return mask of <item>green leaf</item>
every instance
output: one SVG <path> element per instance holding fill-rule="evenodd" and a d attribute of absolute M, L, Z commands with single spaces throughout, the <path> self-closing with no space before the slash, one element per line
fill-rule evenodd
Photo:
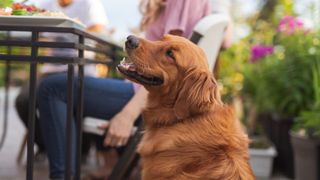
<path fill-rule="evenodd" d="M 24 9 L 20 9 L 18 10 L 14 10 L 12 11 L 12 15 L 25 15 L 29 13 Z"/>
<path fill-rule="evenodd" d="M 12 3 L 13 5 L 13 0 L 0 0 L 0 8 L 11 7 Z"/>

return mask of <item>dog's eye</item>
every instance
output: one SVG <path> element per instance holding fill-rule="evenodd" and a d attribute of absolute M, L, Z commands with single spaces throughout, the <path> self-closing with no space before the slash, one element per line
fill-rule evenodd
<path fill-rule="evenodd" d="M 168 49 L 166 52 L 166 55 L 169 57 L 174 59 L 174 54 L 172 49 Z"/>

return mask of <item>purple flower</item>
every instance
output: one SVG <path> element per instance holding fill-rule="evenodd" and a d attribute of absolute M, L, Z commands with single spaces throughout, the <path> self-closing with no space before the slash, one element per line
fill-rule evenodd
<path fill-rule="evenodd" d="M 255 63 L 260 59 L 268 55 L 273 53 L 273 47 L 271 46 L 260 45 L 256 45 L 251 48 L 251 58 L 250 62 L 253 63 Z"/>
<path fill-rule="evenodd" d="M 295 17 L 291 16 L 284 16 L 280 21 L 277 30 L 279 32 L 286 33 L 284 34 L 289 35 L 295 32 L 296 30 L 303 29 L 304 24 L 303 23 L 303 22 Z"/>

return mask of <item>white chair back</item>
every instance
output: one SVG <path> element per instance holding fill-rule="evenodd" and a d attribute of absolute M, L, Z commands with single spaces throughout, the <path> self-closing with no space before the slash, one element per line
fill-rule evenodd
<path fill-rule="evenodd" d="M 227 16 L 223 14 L 213 14 L 205 17 L 198 22 L 195 27 L 192 34 L 191 41 L 193 42 L 203 49 L 207 57 L 210 70 L 213 71 L 214 67 L 215 66 L 217 57 L 221 47 L 224 35 L 225 30 L 228 24 L 229 20 L 228 16 Z"/>

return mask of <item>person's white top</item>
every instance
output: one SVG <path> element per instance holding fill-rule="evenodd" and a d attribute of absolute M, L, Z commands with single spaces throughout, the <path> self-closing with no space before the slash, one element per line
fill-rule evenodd
<path fill-rule="evenodd" d="M 107 15 L 106 17 L 106 12 L 102 3 L 101 0 L 73 0 L 72 4 L 69 5 L 65 7 L 61 7 L 58 2 L 58 0 L 45 0 L 41 5 L 40 3 L 40 7 L 50 11 L 57 12 L 62 12 L 66 15 L 71 18 L 77 19 L 81 22 L 86 26 L 89 27 L 95 24 L 99 24 L 106 25 L 108 22 Z"/>
<path fill-rule="evenodd" d="M 53 12 L 62 12 L 67 16 L 71 18 L 76 19 L 87 27 L 93 26 L 93 25 L 97 24 L 106 26 L 108 23 L 108 19 L 104 8 L 101 0 L 75 0 L 69 5 L 65 7 L 61 7 L 58 2 L 58 0 L 46 0 L 39 4 L 39 7 Z M 64 72 L 68 69 L 66 65 L 46 64 L 42 66 L 41 73 L 49 73 Z M 51 55 L 62 56 L 69 56 L 73 55 L 78 52 L 67 49 L 59 49 L 53 51 Z M 75 38 L 74 36 L 66 35 L 61 35 L 61 33 L 53 34 L 51 33 L 43 35 L 46 37 L 53 38 L 62 38 L 62 41 L 68 41 L 68 39 Z M 96 70 L 94 65 L 87 65 L 85 69 L 85 75 L 96 76 Z M 95 54 L 90 52 L 85 52 L 85 57 L 89 57 L 92 58 Z"/>
<path fill-rule="evenodd" d="M 223 14 L 227 16 L 229 17 L 227 18 L 231 18 L 230 15 L 231 17 L 230 13 L 231 9 L 231 0 L 211 0 L 212 9 L 212 13 L 216 13 Z"/>

